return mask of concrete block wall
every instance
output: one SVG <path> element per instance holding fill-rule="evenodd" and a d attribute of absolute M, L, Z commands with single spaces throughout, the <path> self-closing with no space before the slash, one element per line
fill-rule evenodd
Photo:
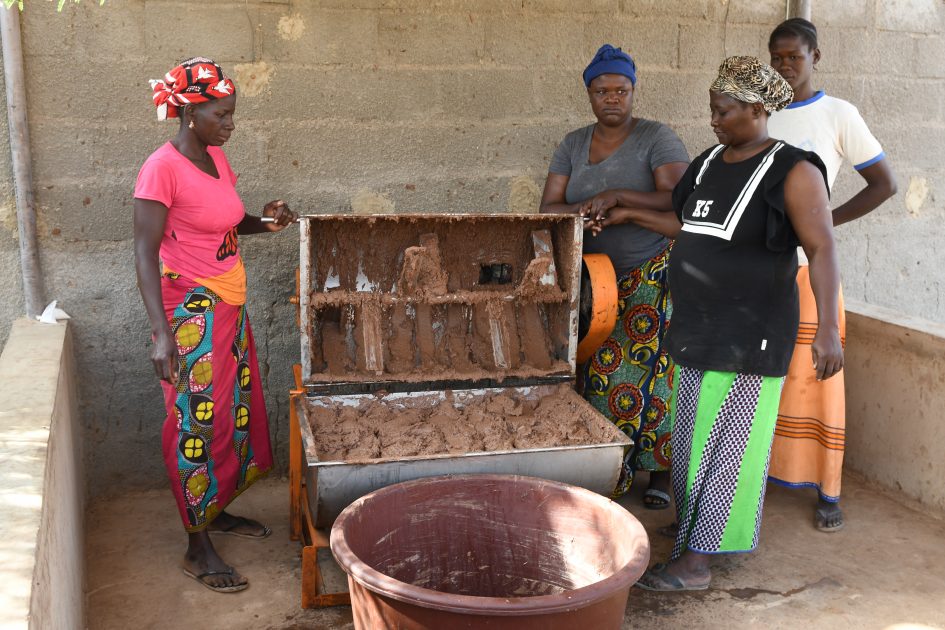
<path fill-rule="evenodd" d="M 247 208 L 255 213 L 270 199 L 281 197 L 302 212 L 534 212 L 552 151 L 567 131 L 592 121 L 579 73 L 598 46 L 607 41 L 631 51 L 639 63 L 636 113 L 675 127 L 693 156 L 715 141 L 708 127 L 707 88 L 721 59 L 728 54 L 765 54 L 767 34 L 785 15 L 785 0 L 325 0 L 108 0 L 103 8 L 96 3 L 69 4 L 57 15 L 53 3 L 33 3 L 22 16 L 42 256 L 49 295 L 74 316 L 81 410 L 85 422 L 93 491 L 108 492 L 129 484 L 164 484 L 159 454 L 161 399 L 147 359 L 148 324 L 135 289 L 131 242 L 131 195 L 136 171 L 149 153 L 176 132 L 175 122 L 156 122 L 147 82 L 186 56 L 205 53 L 219 61 L 239 85 L 238 128 L 227 148 Z M 944 46 L 945 5 L 937 0 L 814 0 L 814 18 L 821 27 L 824 57 L 817 79 L 829 92 L 857 103 L 890 154 L 903 192 L 877 214 L 839 231 L 847 296 L 945 322 L 943 250 L 930 242 L 945 210 L 941 155 L 945 82 L 937 56 Z M 249 272 L 251 307 L 278 454 L 284 462 L 290 363 L 299 355 L 293 308 L 287 303 L 298 258 L 294 228 L 280 235 L 247 237 L 241 243 Z M 10 280 L 0 292 L 0 331 L 22 310 L 12 216 L 8 155 L 0 144 L 0 264 Z M 858 175 L 841 177 L 837 200 L 855 192 Z"/>

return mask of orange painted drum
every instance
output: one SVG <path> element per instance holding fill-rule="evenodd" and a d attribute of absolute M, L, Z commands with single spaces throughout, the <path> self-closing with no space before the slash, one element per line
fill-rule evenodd
<path fill-rule="evenodd" d="M 616 272 L 608 256 L 604 254 L 587 254 L 583 256 L 582 282 L 587 282 L 588 292 L 582 286 L 581 313 L 588 318 L 587 332 L 579 339 L 576 356 L 578 365 L 585 363 L 610 335 L 617 321 L 618 307 L 618 296 Z M 585 299 L 591 300 L 589 308 L 585 309 Z"/>

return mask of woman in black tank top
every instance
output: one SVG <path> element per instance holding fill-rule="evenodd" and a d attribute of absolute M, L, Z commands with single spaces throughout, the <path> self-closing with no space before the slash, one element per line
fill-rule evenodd
<path fill-rule="evenodd" d="M 812 345 L 818 378 L 829 378 L 843 367 L 837 312 L 839 277 L 823 164 L 816 155 L 767 137 L 767 116 L 791 101 L 791 88 L 772 68 L 751 57 L 733 57 L 724 61 L 710 90 L 711 125 L 720 142 L 694 160 L 673 193 L 673 205 L 679 224 L 668 276 L 676 310 L 666 341 L 676 365 L 673 443 L 673 483 L 679 529 L 669 563 L 655 566 L 640 579 L 641 588 L 668 591 L 705 589 L 710 584 L 710 554 L 752 551 L 757 544 L 768 460 L 781 389 L 797 333 L 796 245 L 803 245 L 808 257 L 821 322 Z"/>

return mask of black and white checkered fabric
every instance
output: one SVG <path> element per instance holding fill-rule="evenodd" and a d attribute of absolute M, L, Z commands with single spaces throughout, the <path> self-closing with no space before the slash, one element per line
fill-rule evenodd
<path fill-rule="evenodd" d="M 742 459 L 747 447 L 764 377 L 757 375 L 737 374 L 716 418 L 701 418 L 700 422 L 713 422 L 703 453 L 692 453 L 692 444 L 704 372 L 680 366 L 680 377 L 677 387 L 677 407 L 672 446 L 673 458 L 673 487 L 678 513 L 679 531 L 671 557 L 673 561 L 687 550 L 710 553 L 720 552 L 723 535 L 730 518 L 732 505 L 742 466 Z M 764 490 L 754 514 L 737 514 L 738 518 L 755 518 L 755 530 L 751 548 L 757 544 Z M 687 479 L 692 465 L 698 465 L 690 496 L 686 496 Z"/>

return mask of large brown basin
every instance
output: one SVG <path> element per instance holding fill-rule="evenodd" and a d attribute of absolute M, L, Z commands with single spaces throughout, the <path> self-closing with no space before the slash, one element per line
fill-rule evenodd
<path fill-rule="evenodd" d="M 403 630 L 455 628 L 597 630 L 621 627 L 630 587 L 645 569 L 649 559 L 649 542 L 642 525 L 619 505 L 590 491 L 557 482 L 513 475 L 453 475 L 416 480 L 389 486 L 358 499 L 341 513 L 331 531 L 331 549 L 338 563 L 348 573 L 355 627 L 362 630 L 386 628 Z"/>

